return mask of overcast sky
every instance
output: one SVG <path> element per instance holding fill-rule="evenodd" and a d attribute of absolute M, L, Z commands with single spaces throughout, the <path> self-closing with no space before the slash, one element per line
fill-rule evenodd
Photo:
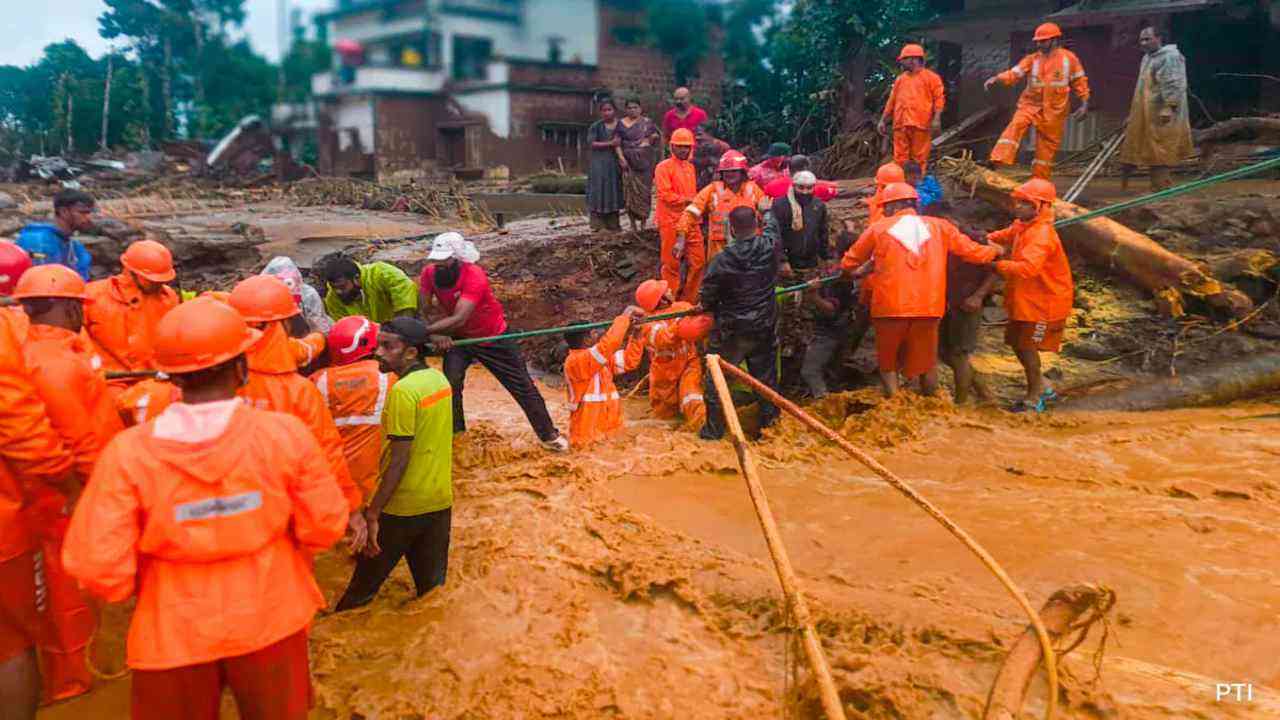
<path fill-rule="evenodd" d="M 98 16 L 106 10 L 103 0 L 48 0 L 44 3 L 34 2 L 26 3 L 22 12 L 11 11 L 0 14 L 0 36 L 5 39 L 0 45 L 0 65 L 27 65 L 37 61 L 46 45 L 69 38 L 76 40 L 95 58 L 108 48 L 108 42 L 98 35 Z M 279 56 L 279 35 L 277 19 L 278 0 L 246 0 L 247 19 L 240 33 L 247 33 L 255 50 L 271 59 Z M 289 6 L 303 9 L 308 17 L 312 11 L 332 8 L 336 0 L 286 0 Z M 15 3 L 19 0 L 0 0 L 0 5 Z"/>

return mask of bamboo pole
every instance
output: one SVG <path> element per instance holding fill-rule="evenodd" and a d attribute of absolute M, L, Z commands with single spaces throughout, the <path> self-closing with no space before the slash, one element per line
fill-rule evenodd
<path fill-rule="evenodd" d="M 757 394 L 795 417 L 808 427 L 828 439 L 884 480 L 931 516 L 967 547 L 996 577 L 1026 614 L 1039 640 L 1047 674 L 1049 687 L 1046 720 L 1052 720 L 1056 713 L 1059 683 L 1056 658 L 1050 636 L 1038 613 L 1034 610 L 1027 598 L 993 557 L 966 532 L 952 521 L 927 499 L 873 458 L 857 448 L 833 430 L 743 370 L 709 355 L 708 364 L 715 358 L 717 367 L 713 369 L 713 377 L 719 376 L 721 367 L 754 389 Z"/>
<path fill-rule="evenodd" d="M 842 704 L 804 598 L 799 589 L 798 582 L 759 478 L 753 456 L 749 453 L 746 440 L 725 378 L 720 368 L 723 363 L 718 355 L 706 356 L 706 362 L 717 392 L 722 402 L 726 421 L 737 455 L 739 464 L 766 541 L 780 584 L 797 623 L 801 626 L 803 646 L 818 683 L 822 704 L 828 720 L 845 720 Z"/>
<path fill-rule="evenodd" d="M 649 373 L 640 380 L 634 387 L 629 390 L 624 399 L 630 399 L 638 393 L 640 389 L 646 386 L 651 379 L 651 373 Z"/>

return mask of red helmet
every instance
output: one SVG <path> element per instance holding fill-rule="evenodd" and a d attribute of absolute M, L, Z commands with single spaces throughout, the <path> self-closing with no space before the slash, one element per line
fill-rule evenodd
<path fill-rule="evenodd" d="M 913 57 L 921 59 L 922 61 L 926 58 L 924 48 L 918 44 L 907 44 L 902 49 L 898 57 L 898 61 Z"/>
<path fill-rule="evenodd" d="M 1056 188 L 1051 181 L 1040 178 L 1033 178 L 1017 188 L 1011 193 L 1012 197 L 1036 203 L 1047 203 L 1051 204 L 1057 199 Z"/>
<path fill-rule="evenodd" d="M 331 360 L 336 365 L 345 365 L 370 356 L 377 347 L 379 325 L 362 316 L 357 315 L 342 318 L 333 325 L 328 336 L 328 344 Z"/>
<path fill-rule="evenodd" d="M 19 279 L 32 265 L 29 255 L 20 247 L 14 243 L 0 240 L 0 295 L 8 295 L 12 293 L 14 287 Z"/>
<path fill-rule="evenodd" d="M 1040 41 L 1049 40 L 1062 37 L 1063 34 L 1061 29 L 1057 24 L 1049 22 L 1038 26 L 1033 37 L 1033 41 Z"/>
<path fill-rule="evenodd" d="M 747 158 L 740 152 L 731 149 L 725 152 L 720 159 L 717 169 L 717 173 L 736 170 L 746 171 L 750 168 Z"/>
<path fill-rule="evenodd" d="M 888 163 L 879 167 L 876 174 L 875 180 L 878 185 L 887 185 L 891 183 L 898 183 L 905 182 L 905 173 L 902 167 L 895 163 Z"/>
<path fill-rule="evenodd" d="M 918 194 L 914 187 L 904 182 L 896 182 L 888 185 L 884 190 L 880 201 L 885 204 L 906 200 L 918 200 Z"/>

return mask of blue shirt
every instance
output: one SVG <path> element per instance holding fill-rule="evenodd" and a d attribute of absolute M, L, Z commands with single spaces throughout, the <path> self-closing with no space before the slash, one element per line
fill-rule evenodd
<path fill-rule="evenodd" d="M 87 282 L 90 278 L 91 256 L 81 243 L 64 235 L 56 225 L 44 223 L 31 223 L 20 229 L 16 243 L 30 255 L 33 265 L 58 264 L 64 265 L 80 274 Z"/>
<path fill-rule="evenodd" d="M 944 190 L 933 175 L 926 175 L 915 188 L 919 197 L 919 207 L 922 213 L 928 207 L 943 200 L 944 196 Z"/>

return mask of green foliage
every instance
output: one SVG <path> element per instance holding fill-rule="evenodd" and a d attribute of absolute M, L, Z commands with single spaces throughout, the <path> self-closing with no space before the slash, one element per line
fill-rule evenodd
<path fill-rule="evenodd" d="M 926 0 L 900 0 L 890 3 L 874 0 L 794 0 L 786 10 L 778 0 L 742 0 L 726 18 L 725 62 L 730 78 L 720 119 L 722 134 L 735 145 L 780 140 L 811 150 L 828 145 L 846 114 L 847 88 L 865 83 L 872 99 L 885 92 L 892 77 L 880 62 L 869 62 L 864 76 L 846 78 L 856 53 L 866 51 L 874 61 L 885 56 L 891 61 L 908 28 L 931 16 Z"/>
<path fill-rule="evenodd" d="M 698 63 L 706 54 L 710 46 L 709 37 L 710 25 L 706 9 L 699 0 L 649 0 L 647 6 L 648 30 L 653 46 L 672 57 L 677 84 L 685 84 L 696 71 Z"/>
<path fill-rule="evenodd" d="M 204 102 L 197 105 L 196 129 L 198 137 L 215 138 L 231 130 L 245 115 L 254 114 L 269 118 L 271 105 L 276 99 L 278 76 L 276 68 L 265 59 L 254 53 L 245 40 L 226 46 L 220 40 L 207 43 L 203 50 L 201 66 L 204 77 Z"/>
<path fill-rule="evenodd" d="M 312 76 L 328 70 L 332 67 L 332 53 L 327 44 L 319 41 L 311 41 L 301 38 L 295 38 L 294 42 L 283 61 L 283 67 L 285 78 L 285 91 L 283 100 L 287 102 L 298 102 L 306 100 L 310 96 Z"/>

